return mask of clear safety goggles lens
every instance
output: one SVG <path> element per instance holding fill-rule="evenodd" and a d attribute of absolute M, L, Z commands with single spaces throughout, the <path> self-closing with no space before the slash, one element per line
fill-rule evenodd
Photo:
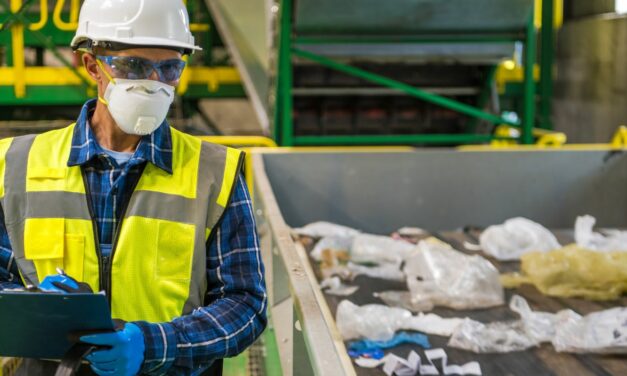
<path fill-rule="evenodd" d="M 171 59 L 159 61 L 154 61 L 147 59 L 138 57 L 116 56 L 97 56 L 97 58 L 112 68 L 114 77 L 125 79 L 147 79 L 156 71 L 161 82 L 173 82 L 179 80 L 187 62 L 180 59 Z"/>

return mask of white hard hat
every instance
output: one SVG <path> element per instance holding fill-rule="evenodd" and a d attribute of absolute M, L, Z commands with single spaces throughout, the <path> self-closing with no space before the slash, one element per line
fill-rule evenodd
<path fill-rule="evenodd" d="M 194 38 L 190 30 L 188 11 L 181 0 L 85 0 L 81 8 L 77 31 L 71 43 L 72 49 L 91 49 L 91 47 L 100 46 L 107 49 L 117 49 L 132 48 L 136 46 L 169 48 L 178 49 L 188 54 L 201 48 L 194 45 Z"/>

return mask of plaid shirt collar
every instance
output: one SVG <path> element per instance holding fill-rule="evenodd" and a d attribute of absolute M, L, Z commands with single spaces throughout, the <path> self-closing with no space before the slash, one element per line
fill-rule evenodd
<path fill-rule="evenodd" d="M 156 131 L 149 135 L 142 136 L 135 152 L 128 164 L 135 165 L 148 161 L 170 174 L 172 174 L 172 141 L 170 127 L 165 120 Z M 95 138 L 88 121 L 96 105 L 96 100 L 94 99 L 86 102 L 83 106 L 75 126 L 72 142 L 72 146 L 68 162 L 68 166 L 84 165 L 92 159 L 100 154 L 105 154 L 104 149 L 100 146 Z"/>

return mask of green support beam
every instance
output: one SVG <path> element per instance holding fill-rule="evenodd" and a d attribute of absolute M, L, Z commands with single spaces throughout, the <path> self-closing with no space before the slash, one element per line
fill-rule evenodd
<path fill-rule="evenodd" d="M 355 67 L 346 64 L 340 63 L 328 58 L 309 52 L 293 48 L 292 53 L 296 56 L 309 60 L 338 71 L 384 86 L 401 91 L 409 95 L 425 101 L 469 116 L 475 118 L 486 120 L 495 124 L 506 124 L 514 126 L 520 126 L 519 122 L 505 119 L 500 116 L 486 112 L 480 109 L 452 99 L 425 91 L 404 83 Z"/>
<path fill-rule="evenodd" d="M 543 0 L 542 3 L 541 53 L 540 60 L 541 73 L 539 87 L 540 85 L 540 127 L 546 129 L 553 129 L 551 118 L 552 112 L 553 86 L 553 75 L 555 47 L 555 39 L 554 16 L 555 12 L 553 0 Z"/>
<path fill-rule="evenodd" d="M 537 36 L 534 21 L 534 11 L 532 10 L 528 23 L 525 43 L 524 64 L 524 85 L 523 118 L 523 122 L 521 142 L 524 144 L 533 144 L 533 129 L 535 124 L 536 104 L 536 96 L 535 87 L 534 68 L 536 60 Z"/>
<path fill-rule="evenodd" d="M 283 146 L 293 146 L 293 121 L 292 117 L 293 111 L 292 83 L 293 79 L 292 60 L 292 38 L 291 34 L 292 0 L 282 0 L 280 10 L 280 25 L 278 75 L 279 78 L 278 83 L 277 97 L 280 101 L 275 109 L 279 113 L 275 115 L 275 131 L 280 128 L 281 132 L 280 138 L 276 141 Z"/>

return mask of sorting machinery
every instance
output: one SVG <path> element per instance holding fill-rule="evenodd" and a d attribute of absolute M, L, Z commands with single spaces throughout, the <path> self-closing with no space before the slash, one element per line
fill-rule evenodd
<path fill-rule="evenodd" d="M 561 13 L 561 1 L 507 0 L 405 0 L 390 2 L 366 0 L 290 0 L 255 2 L 240 0 L 206 0 L 222 36 L 234 58 L 262 126 L 281 145 L 288 146 L 400 144 L 455 144 L 487 142 L 494 139 L 497 125 L 508 125 L 522 129 L 515 138 L 524 143 L 533 143 L 533 127 L 550 128 L 551 95 L 555 15 Z M 543 28 L 539 39 L 536 27 L 541 23 Z M 502 83 L 500 94 L 497 89 L 497 81 Z M 509 116 L 502 116 L 507 109 Z"/>
<path fill-rule="evenodd" d="M 356 368 L 348 357 L 344 343 L 336 327 L 334 316 L 338 298 L 321 293 L 316 276 L 316 264 L 311 262 L 303 245 L 292 236 L 291 228 L 317 221 L 328 221 L 352 227 L 366 232 L 385 235 L 405 226 L 419 226 L 462 251 L 464 240 L 476 243 L 477 239 L 459 230 L 465 227 L 484 228 L 519 215 L 538 222 L 568 238 L 560 241 L 573 241 L 572 229 L 578 215 L 589 214 L 596 217 L 601 228 L 627 228 L 627 198 L 624 188 L 627 183 L 627 156 L 624 149 L 598 148 L 594 150 L 568 149 L 552 150 L 469 151 L 437 150 L 380 152 L 374 151 L 351 152 L 347 151 L 271 153 L 255 155 L 254 198 L 269 291 L 269 310 L 285 375 L 368 375 L 382 372 Z M 624 375 L 627 371 L 625 358 L 584 354 L 557 354 L 550 345 L 526 351 L 506 354 L 479 354 L 447 348 L 450 364 L 461 364 L 473 360 L 479 361 L 484 374 L 535 375 Z M 533 288 L 524 287 L 508 291 L 508 299 L 514 293 L 524 295 L 536 309 L 553 312 L 569 307 L 582 314 L 627 303 L 627 298 L 611 303 L 586 302 L 580 299 L 558 299 L 545 297 Z M 484 322 L 516 318 L 507 306 L 491 309 L 467 311 L 436 309 L 435 313 L 447 317 L 468 317 Z M 373 291 L 404 289 L 382 280 L 369 281 L 357 278 L 360 291 L 346 298 L 360 305 L 380 302 L 371 295 Z M 446 346 L 445 339 L 429 336 L 434 346 Z M 408 348 L 395 349 L 402 356 L 407 356 Z M 510 271 L 517 266 L 509 262 Z"/>

